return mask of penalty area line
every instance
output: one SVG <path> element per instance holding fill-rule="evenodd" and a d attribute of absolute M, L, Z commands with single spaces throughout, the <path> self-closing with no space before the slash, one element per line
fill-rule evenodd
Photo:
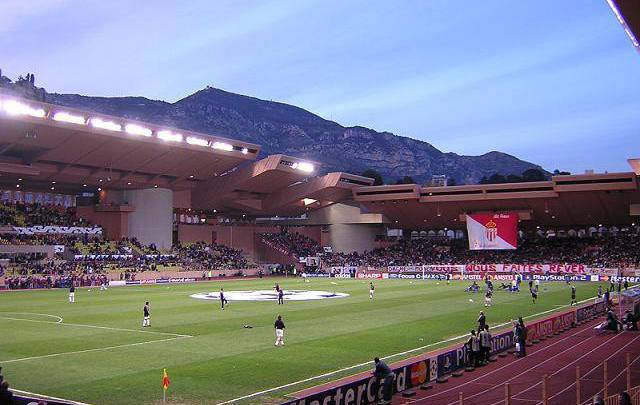
<path fill-rule="evenodd" d="M 99 348 L 87 349 L 75 351 L 64 352 L 48 354 L 44 355 L 27 357 L 15 359 L 5 360 L 0 361 L 1 364 L 15 363 L 19 362 L 49 358 L 68 355 L 88 353 L 93 352 L 104 351 L 121 348 L 138 346 L 147 344 L 171 341 L 181 339 L 185 339 L 193 336 L 179 336 L 169 338 L 140 342 L 104 347 Z"/>
<path fill-rule="evenodd" d="M 29 322 L 51 324 L 64 326 L 79 327 L 100 329 L 107 330 L 127 332 L 151 334 L 183 338 L 190 337 L 195 337 L 190 335 L 165 332 L 142 330 L 111 327 L 96 325 L 83 324 L 71 323 L 62 322 L 61 317 L 57 322 L 39 320 L 8 317 L 0 316 L 0 319 L 5 319 L 9 320 Z"/>
<path fill-rule="evenodd" d="M 366 366 L 370 365 L 371 361 L 366 362 L 350 366 L 301 380 L 246 395 L 222 402 L 216 405 L 223 405 L 235 403 L 239 401 L 274 392 L 330 376 Z M 381 357 L 384 360 L 390 359 L 443 344 L 458 341 L 468 336 L 468 334 L 464 334 L 439 341 L 401 352 Z M 523 317 L 523 319 L 528 319 L 538 317 L 549 313 L 556 312 L 561 308 L 570 307 L 571 305 L 566 304 L 559 307 Z M 492 327 L 494 329 L 500 328 L 511 324 L 512 320 Z M 597 297 L 591 297 L 578 302 L 580 304 L 593 300 Z"/>

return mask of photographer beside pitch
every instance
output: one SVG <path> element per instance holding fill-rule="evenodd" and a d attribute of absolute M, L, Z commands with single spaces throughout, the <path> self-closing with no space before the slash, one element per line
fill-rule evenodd
<path fill-rule="evenodd" d="M 378 380 L 382 380 L 382 389 L 383 399 L 378 402 L 380 404 L 390 404 L 392 396 L 392 387 L 395 376 L 391 369 L 381 360 L 377 356 L 374 360 L 375 365 L 375 369 L 373 373 Z"/>

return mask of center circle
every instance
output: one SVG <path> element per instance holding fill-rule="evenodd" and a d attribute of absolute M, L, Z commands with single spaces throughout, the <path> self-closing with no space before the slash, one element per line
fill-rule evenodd
<path fill-rule="evenodd" d="M 245 291 L 224 291 L 224 297 L 231 301 L 277 301 L 278 297 L 278 292 L 274 290 L 249 290 Z M 349 296 L 349 294 L 323 291 L 297 290 L 285 290 L 283 298 L 289 301 L 299 301 L 316 300 L 340 298 L 344 298 Z M 208 293 L 199 293 L 191 295 L 192 298 L 208 300 L 220 300 L 220 292 L 210 292 Z"/>

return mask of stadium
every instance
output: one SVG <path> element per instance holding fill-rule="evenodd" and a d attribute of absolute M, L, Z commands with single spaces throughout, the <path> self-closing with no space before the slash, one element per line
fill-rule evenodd
<path fill-rule="evenodd" d="M 57 104 L 0 89 L 0 352 L 1 404 L 222 404 L 344 405 L 381 403 L 404 404 L 640 404 L 640 192 L 640 158 L 628 158 L 629 172 L 556 174 L 538 180 L 495 184 L 375 184 L 376 180 L 363 174 L 323 170 L 323 163 L 282 153 L 265 154 L 261 145 L 234 139 L 223 133 L 210 134 Z M 611 1 L 610 6 L 637 49 L 640 11 L 632 1 Z"/>

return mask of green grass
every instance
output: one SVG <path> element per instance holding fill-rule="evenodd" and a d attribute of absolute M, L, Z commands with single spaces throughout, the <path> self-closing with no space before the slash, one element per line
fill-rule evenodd
<path fill-rule="evenodd" d="M 223 312 L 218 302 L 192 299 L 190 293 L 216 291 L 223 285 L 225 290 L 270 289 L 276 280 L 266 279 L 192 284 L 111 288 L 107 291 L 79 289 L 76 293 L 76 304 L 68 304 L 66 290 L 8 292 L 0 294 L 0 362 L 6 378 L 14 388 L 96 404 L 153 404 L 162 401 L 161 370 L 166 367 L 171 379 L 167 402 L 174 404 L 212 404 L 368 361 L 374 357 L 394 354 L 463 334 L 474 327 L 479 310 L 485 310 L 489 324 L 502 323 L 518 316 L 526 316 L 560 308 L 569 302 L 569 288 L 562 283 L 546 283 L 537 304 L 532 304 L 528 293 L 512 294 L 500 291 L 494 294 L 494 307 L 484 308 L 482 295 L 471 296 L 463 291 L 468 282 L 453 282 L 451 286 L 433 281 L 376 280 L 376 299 L 370 303 L 367 281 L 313 279 L 308 284 L 296 279 L 277 280 L 284 289 L 305 289 L 344 292 L 350 294 L 348 298 L 288 303 L 279 308 L 274 302 L 234 302 Z M 243 403 L 274 403 L 288 393 L 329 380 L 322 379 L 249 400 Z M 273 321 L 278 313 L 283 315 L 287 327 L 285 347 L 274 347 Z M 595 295 L 597 283 L 577 283 L 577 298 L 581 300 Z M 152 305 L 152 329 L 141 329 L 142 306 L 147 299 Z M 175 339 L 173 335 L 142 333 L 142 330 L 194 336 Z M 85 327 L 81 325 L 94 325 L 132 330 L 128 331 Z M 365 370 L 368 366 L 335 375 L 331 379 Z M 64 323 L 56 325 L 56 319 L 34 313 L 64 317 Z M 407 355 L 395 357 L 393 361 L 421 352 L 417 351 Z M 252 325 L 252 329 L 243 328 L 244 323 Z"/>

